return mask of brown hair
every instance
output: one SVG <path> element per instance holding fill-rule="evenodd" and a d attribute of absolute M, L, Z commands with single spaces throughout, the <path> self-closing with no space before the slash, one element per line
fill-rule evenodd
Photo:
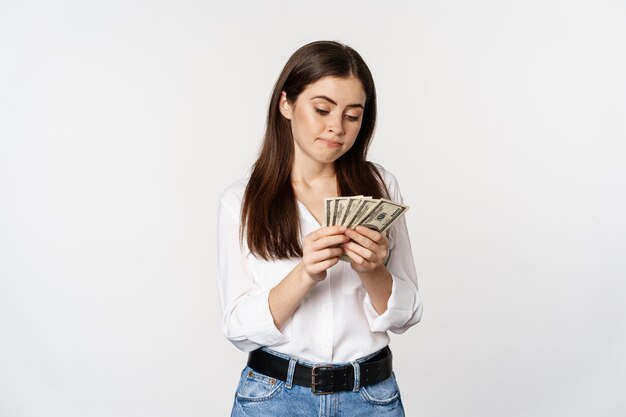
<path fill-rule="evenodd" d="M 297 203 L 291 180 L 291 172 L 293 164 L 294 146 L 290 123 L 279 111 L 279 103 L 282 90 L 286 92 L 287 100 L 293 104 L 307 86 L 326 76 L 347 78 L 353 76 L 361 80 L 366 96 L 362 122 L 357 138 L 352 147 L 335 162 L 335 166 L 339 195 L 367 195 L 377 198 L 386 197 L 388 193 L 379 172 L 371 162 L 366 161 L 366 155 L 375 128 L 376 116 L 376 92 L 371 72 L 359 54 L 350 47 L 334 41 L 316 41 L 301 47 L 290 57 L 274 86 L 269 106 L 266 129 L 262 146 L 245 191 L 242 208 L 240 238 L 242 242 L 245 234 L 248 247 L 253 254 L 266 260 L 299 257 L 303 256 Z M 280 213 L 280 219 L 275 216 Z"/>

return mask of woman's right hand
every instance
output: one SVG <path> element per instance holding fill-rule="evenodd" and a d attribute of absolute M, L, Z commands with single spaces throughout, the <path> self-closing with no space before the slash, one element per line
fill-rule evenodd
<path fill-rule="evenodd" d="M 343 226 L 331 226 L 327 227 L 322 227 L 304 237 L 303 246 L 303 264 L 305 273 L 311 279 L 317 282 L 324 280 L 327 274 L 326 270 L 336 264 L 343 252 L 341 245 L 350 240 L 344 233 L 347 229 Z"/>

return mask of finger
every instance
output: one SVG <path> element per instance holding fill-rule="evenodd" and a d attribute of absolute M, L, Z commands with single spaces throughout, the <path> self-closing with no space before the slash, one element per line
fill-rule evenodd
<path fill-rule="evenodd" d="M 345 235 L 362 246 L 371 250 L 376 250 L 377 243 L 373 241 L 368 237 L 362 234 L 358 231 L 349 229 L 345 231 Z"/>
<path fill-rule="evenodd" d="M 311 248 L 314 251 L 316 251 L 329 247 L 340 245 L 350 240 L 350 238 L 344 234 L 335 235 L 327 236 L 321 238 L 317 240 L 312 243 Z"/>
<path fill-rule="evenodd" d="M 309 273 L 318 274 L 322 273 L 334 265 L 339 261 L 339 257 L 332 257 L 332 258 L 320 260 L 320 261 L 306 265 L 307 270 Z"/>
<path fill-rule="evenodd" d="M 339 259 L 340 258 L 333 258 L 326 260 L 317 264 L 316 263 L 316 268 L 318 268 L 322 271 L 324 271 L 330 268 L 338 263 Z"/>
<path fill-rule="evenodd" d="M 313 252 L 308 256 L 305 262 L 309 264 L 315 264 L 330 259 L 334 258 L 338 258 L 343 252 L 341 247 L 334 248 L 328 248 Z"/>
<path fill-rule="evenodd" d="M 352 262 L 358 265 L 362 265 L 366 264 L 367 261 L 361 256 L 357 253 L 353 251 L 348 248 L 344 248 L 344 250 L 345 254 L 351 258 Z"/>
<path fill-rule="evenodd" d="M 328 227 L 321 227 L 308 235 L 307 236 L 310 240 L 314 241 L 319 239 L 325 236 L 334 235 L 343 233 L 347 228 L 343 226 L 330 226 Z"/>
<path fill-rule="evenodd" d="M 377 243 L 379 243 L 384 239 L 384 235 L 381 233 L 377 231 L 361 225 L 360 225 L 355 228 L 357 232 L 367 237 L 371 240 Z"/>
<path fill-rule="evenodd" d="M 343 248 L 351 251 L 357 254 L 361 257 L 370 261 L 374 262 L 376 257 L 374 252 L 354 242 L 348 242 L 343 245 Z"/>

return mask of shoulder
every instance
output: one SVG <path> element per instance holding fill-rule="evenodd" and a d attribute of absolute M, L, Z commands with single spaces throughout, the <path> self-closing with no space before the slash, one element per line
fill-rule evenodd
<path fill-rule="evenodd" d="M 395 176 L 389 171 L 379 164 L 374 162 L 370 162 L 377 170 L 380 174 L 388 191 L 390 197 L 392 201 L 398 201 L 401 199 L 399 187 L 398 182 Z"/>
<path fill-rule="evenodd" d="M 227 187 L 222 193 L 220 197 L 219 202 L 220 206 L 227 208 L 237 213 L 239 212 L 245 191 L 248 181 L 247 177 L 242 179 L 238 180 Z"/>

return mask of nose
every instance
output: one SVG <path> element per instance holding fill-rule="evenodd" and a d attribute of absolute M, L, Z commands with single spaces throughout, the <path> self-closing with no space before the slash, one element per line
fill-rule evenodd
<path fill-rule="evenodd" d="M 335 135 L 340 136 L 344 134 L 343 121 L 343 116 L 344 115 L 340 114 L 337 116 L 331 117 L 327 120 L 329 120 L 327 128 L 328 128 L 328 131 L 333 132 Z"/>

